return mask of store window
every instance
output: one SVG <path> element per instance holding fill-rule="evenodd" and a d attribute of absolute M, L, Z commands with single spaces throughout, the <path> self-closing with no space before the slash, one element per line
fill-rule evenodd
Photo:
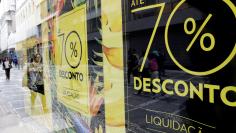
<path fill-rule="evenodd" d="M 217 1 L 207 0 L 45 0 L 40 3 L 40 16 L 43 21 L 37 25 L 37 35 L 29 37 L 21 42 L 26 44 L 19 51 L 27 56 L 25 64 L 25 73 L 23 83 L 32 93 L 29 104 L 32 108 L 26 111 L 31 115 L 50 114 L 50 119 L 46 125 L 53 131 L 59 132 L 100 133 L 114 133 L 135 132 L 139 133 L 150 132 L 177 133 L 181 132 L 188 133 L 195 133 L 236 132 L 234 115 L 236 105 L 235 68 L 236 2 L 232 0 Z M 39 95 L 41 107 L 35 107 L 34 100 Z M 25 13 L 30 7 L 21 11 L 20 16 L 27 17 Z"/>

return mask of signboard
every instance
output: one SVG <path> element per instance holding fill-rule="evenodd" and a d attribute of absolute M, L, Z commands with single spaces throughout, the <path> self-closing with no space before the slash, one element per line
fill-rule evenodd
<path fill-rule="evenodd" d="M 60 16 L 56 22 L 58 27 L 57 34 L 56 54 L 57 60 L 56 58 L 57 78 L 57 94 L 59 101 L 68 107 L 72 109 L 81 113 L 89 113 L 88 102 L 88 63 L 87 42 L 86 11 L 86 5 L 84 4 Z"/>
<path fill-rule="evenodd" d="M 126 34 L 130 41 L 128 59 L 130 83 L 127 89 L 127 103 L 128 131 L 135 132 L 173 132 L 196 133 L 234 132 L 235 119 L 231 118 L 236 110 L 235 93 L 236 93 L 235 66 L 236 41 L 235 39 L 236 31 L 235 27 L 236 11 L 235 2 L 228 0 L 218 1 L 198 0 L 181 0 L 169 3 L 163 2 L 153 2 L 131 0 L 127 3 L 130 10 L 124 14 L 132 16 L 131 21 L 126 23 Z M 143 22 L 149 23 L 144 27 Z"/>
<path fill-rule="evenodd" d="M 104 59 L 103 63 L 104 75 L 104 92 L 105 106 L 105 110 L 106 132 L 117 132 L 115 133 L 125 132 L 125 111 L 124 96 L 125 98 L 124 91 L 124 68 L 123 51 L 124 47 L 123 40 L 122 14 L 122 0 L 115 0 L 111 1 L 107 0 L 101 0 L 102 24 L 102 35 L 103 55 Z"/>
<path fill-rule="evenodd" d="M 236 110 L 236 73 L 235 69 L 236 37 L 236 3 L 232 0 L 178 0 L 172 1 L 126 0 L 64 0 L 58 1 L 48 0 L 46 12 L 50 12 L 47 22 L 42 24 L 42 34 L 42 41 L 45 45 L 43 52 L 44 62 L 44 74 L 48 80 L 45 84 L 52 96 L 53 128 L 60 132 L 83 132 L 116 133 L 133 132 L 141 133 L 145 132 L 178 133 L 231 133 L 235 132 L 236 119 L 233 117 Z"/>

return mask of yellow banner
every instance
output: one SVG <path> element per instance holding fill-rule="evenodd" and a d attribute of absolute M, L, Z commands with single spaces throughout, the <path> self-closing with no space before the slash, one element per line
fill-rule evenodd
<path fill-rule="evenodd" d="M 123 56 L 123 47 L 122 14 L 122 9 L 121 0 L 101 0 L 102 24 L 102 41 L 104 58 L 103 62 L 104 66 L 104 83 L 105 91 L 104 89 L 105 109 L 106 132 L 119 133 L 125 133 L 125 115 L 124 92 L 124 79 Z"/>
<path fill-rule="evenodd" d="M 69 12 L 64 14 L 57 19 L 57 41 L 55 54 L 56 56 L 56 63 L 57 89 L 57 93 L 59 101 L 69 108 L 82 113 L 89 114 L 88 101 L 88 58 L 87 41 L 86 8 L 85 4 L 76 8 Z"/>

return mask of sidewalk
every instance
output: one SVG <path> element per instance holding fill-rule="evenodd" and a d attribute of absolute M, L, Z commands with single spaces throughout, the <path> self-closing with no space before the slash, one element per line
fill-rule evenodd
<path fill-rule="evenodd" d="M 25 104 L 25 96 L 30 95 L 29 90 L 25 89 L 21 87 L 22 81 L 22 71 L 15 68 L 11 69 L 11 78 L 8 82 L 5 78 L 5 73 L 0 66 L 0 133 L 17 133 L 15 132 L 22 133 L 45 133 L 48 131 L 41 127 L 40 127 L 38 123 L 30 116 L 26 113 L 25 112 L 26 105 Z"/>
<path fill-rule="evenodd" d="M 52 126 L 46 123 L 48 116 L 52 116 L 52 113 L 37 115 L 33 115 L 26 111 L 31 109 L 31 105 L 27 104 L 30 100 L 31 95 L 29 89 L 23 88 L 21 84 L 22 84 L 22 79 L 23 75 L 22 71 L 15 68 L 11 69 L 11 78 L 8 82 L 5 78 L 5 74 L 0 65 L 0 133 L 44 133 L 53 132 L 49 128 L 44 125 Z M 182 105 L 185 101 L 185 99 L 177 97 L 171 97 L 167 95 L 163 96 L 160 96 L 156 99 L 152 99 L 152 96 L 148 94 L 143 94 L 139 96 L 133 94 L 133 90 L 131 87 L 128 91 L 129 103 L 125 103 L 130 107 L 126 111 L 132 114 L 140 110 L 147 109 L 151 109 L 158 110 L 158 108 L 162 108 L 168 104 L 171 106 L 167 111 L 177 115 L 180 112 L 185 109 Z M 196 80 L 202 80 L 201 77 L 189 75 L 181 71 L 167 70 L 166 75 L 163 79 L 171 79 L 176 80 L 180 79 L 188 81 L 193 79 Z M 63 118 L 60 123 L 66 123 Z M 133 85 L 132 81 L 129 87 Z M 61 129 L 67 128 L 62 126 Z M 58 121 L 61 119 L 57 117 Z M 54 114 L 55 116 L 59 116 Z"/>

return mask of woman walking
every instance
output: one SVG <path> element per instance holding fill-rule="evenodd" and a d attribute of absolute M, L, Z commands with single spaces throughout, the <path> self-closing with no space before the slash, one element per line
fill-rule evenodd
<path fill-rule="evenodd" d="M 6 57 L 3 63 L 3 69 L 5 70 L 6 80 L 10 80 L 10 70 L 12 67 L 10 60 L 9 61 L 8 57 Z"/>
<path fill-rule="evenodd" d="M 31 107 L 33 111 L 34 109 L 35 102 L 37 95 L 38 94 L 39 94 L 41 98 L 41 102 L 42 104 L 43 110 L 45 113 L 49 111 L 48 110 L 46 102 L 46 98 L 44 92 L 44 87 L 43 72 L 43 68 L 42 59 L 41 55 L 37 53 L 36 55 L 35 53 L 33 60 L 32 60 L 28 69 L 29 69 L 29 88 L 31 91 Z"/>

